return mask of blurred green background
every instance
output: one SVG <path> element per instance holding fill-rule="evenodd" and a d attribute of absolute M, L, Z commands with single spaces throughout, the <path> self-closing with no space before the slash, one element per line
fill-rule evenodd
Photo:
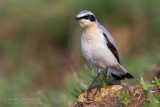
<path fill-rule="evenodd" d="M 95 14 L 99 22 L 108 29 L 111 35 L 112 35 L 116 42 L 117 49 L 120 55 L 122 65 L 132 74 L 135 76 L 135 80 L 127 80 L 123 81 L 123 84 L 136 84 L 136 79 L 138 79 L 142 76 L 147 80 L 155 67 L 160 63 L 160 1 L 156 0 L 127 0 L 129 1 L 123 0 L 69 0 L 0 0 L 0 100 L 1 98 L 0 105 L 2 107 L 56 107 L 62 107 L 71 106 L 76 101 L 78 96 L 82 89 L 86 89 L 88 84 L 91 82 L 93 77 L 89 73 L 88 68 L 83 64 L 88 63 L 83 57 L 81 52 L 80 41 L 82 30 L 74 19 L 79 12 L 83 10 L 90 10 Z M 34 104 L 16 103 L 18 104 L 8 103 L 4 102 L 5 98 L 41 98 L 40 103 Z M 80 86 L 80 89 L 73 89 Z M 79 76 L 82 78 L 80 82 Z M 72 91 L 77 90 L 79 91 L 72 92 Z M 77 72 L 77 74 L 72 72 Z M 87 78 L 85 82 L 83 81 Z M 90 75 L 90 77 L 86 76 Z"/>

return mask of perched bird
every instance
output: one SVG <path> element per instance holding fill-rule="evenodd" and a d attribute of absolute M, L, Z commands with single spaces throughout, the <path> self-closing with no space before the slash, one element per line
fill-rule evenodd
<path fill-rule="evenodd" d="M 105 71 L 103 79 L 101 83 L 97 88 L 97 90 L 95 94 L 94 95 L 96 94 L 99 89 L 100 92 L 100 88 L 102 84 L 102 83 L 106 77 L 108 69 L 111 73 L 112 77 L 116 79 L 117 80 L 125 79 L 126 78 L 130 79 L 135 78 L 130 74 L 121 66 L 119 56 L 116 49 L 114 40 L 110 34 L 97 20 L 94 14 L 91 12 L 87 10 L 83 10 L 85 11 L 82 11 L 77 15 L 75 19 L 77 20 L 80 26 L 81 27 L 83 28 L 83 32 L 81 38 L 81 45 L 82 53 L 89 63 L 96 67 L 97 73 L 97 75 L 90 86 L 89 87 L 87 91 L 87 97 L 88 99 L 88 95 L 92 88 L 93 83 L 94 83 L 99 76 L 101 72 L 100 73 L 100 69 L 104 69 Z"/>

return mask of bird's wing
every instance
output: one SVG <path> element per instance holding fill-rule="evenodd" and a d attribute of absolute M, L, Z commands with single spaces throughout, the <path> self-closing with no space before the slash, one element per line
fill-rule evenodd
<path fill-rule="evenodd" d="M 105 34 L 111 43 L 115 46 L 115 42 L 111 35 L 110 34 L 105 28 L 106 27 L 103 27 L 97 20 L 98 27 L 104 32 L 102 33 L 106 33 Z"/>
<path fill-rule="evenodd" d="M 111 42 L 108 37 L 104 32 L 103 34 L 107 42 L 107 46 L 116 58 L 119 64 L 120 64 L 120 61 L 118 53 L 115 47 Z"/>
<path fill-rule="evenodd" d="M 113 54 L 116 58 L 120 65 L 120 61 L 118 53 L 115 47 L 115 41 L 114 40 L 108 31 L 98 22 L 96 23 L 98 23 L 98 27 L 102 30 L 104 36 L 107 42 L 106 42 L 108 47 Z"/>

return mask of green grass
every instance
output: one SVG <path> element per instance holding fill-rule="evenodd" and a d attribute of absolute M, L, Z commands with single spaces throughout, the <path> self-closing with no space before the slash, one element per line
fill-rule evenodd
<path fill-rule="evenodd" d="M 160 89 L 160 78 L 159 80 L 156 76 L 153 81 L 152 79 L 152 84 L 156 86 L 159 86 Z"/>
<path fill-rule="evenodd" d="M 140 79 L 140 85 L 143 90 L 145 97 L 148 98 L 150 93 L 150 89 L 148 88 L 153 87 L 153 85 L 148 83 L 144 81 L 142 77 Z"/>
<path fill-rule="evenodd" d="M 120 96 L 120 94 L 116 95 L 120 98 L 120 101 L 124 104 L 126 105 L 124 106 L 129 106 L 127 105 L 131 102 L 127 99 L 126 94 L 126 89 L 123 93 L 122 91 Z"/>

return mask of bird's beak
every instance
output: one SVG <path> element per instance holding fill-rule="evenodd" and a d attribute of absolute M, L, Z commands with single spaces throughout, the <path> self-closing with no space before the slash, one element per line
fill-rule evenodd
<path fill-rule="evenodd" d="M 80 20 L 80 17 L 76 17 L 75 20 Z"/>

